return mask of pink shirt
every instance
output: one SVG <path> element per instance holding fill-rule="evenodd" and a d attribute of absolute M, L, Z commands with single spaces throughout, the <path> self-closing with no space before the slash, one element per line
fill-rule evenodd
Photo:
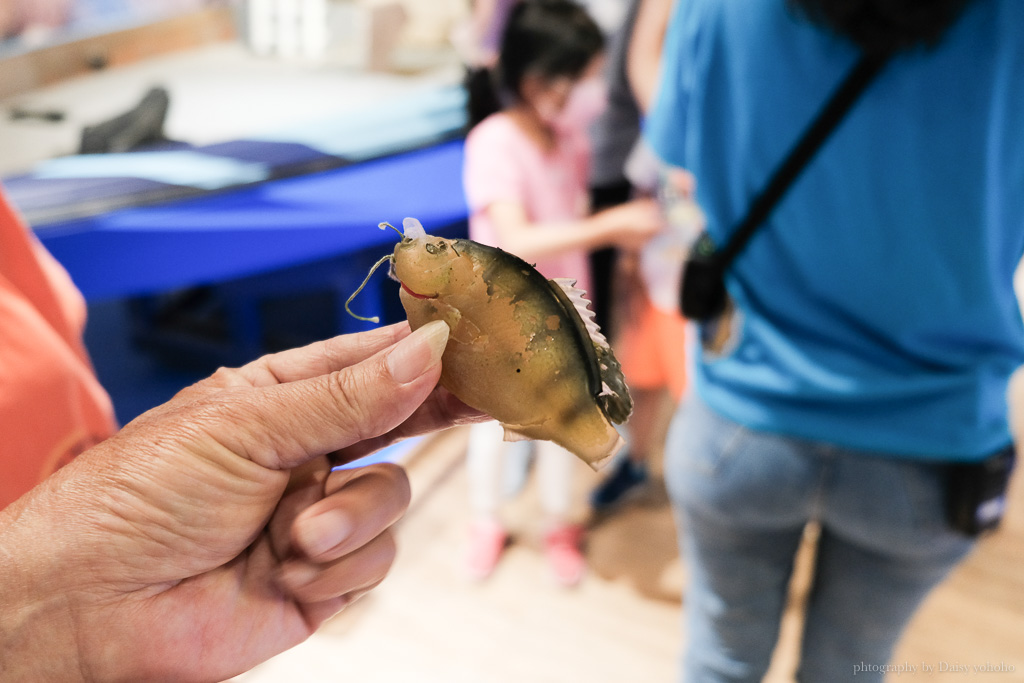
<path fill-rule="evenodd" d="M 590 150 L 585 131 L 566 133 L 558 137 L 555 150 L 547 154 L 524 133 L 507 114 L 497 113 L 478 124 L 468 135 L 465 148 L 464 185 L 470 212 L 469 232 L 471 239 L 491 246 L 502 247 L 496 231 L 485 210 L 494 202 L 507 201 L 521 203 L 529 220 L 536 223 L 579 220 L 587 215 L 589 201 L 587 184 Z M 589 290 L 590 280 L 586 250 L 572 250 L 538 260 L 536 268 L 548 278 L 575 278 L 578 287 Z"/>

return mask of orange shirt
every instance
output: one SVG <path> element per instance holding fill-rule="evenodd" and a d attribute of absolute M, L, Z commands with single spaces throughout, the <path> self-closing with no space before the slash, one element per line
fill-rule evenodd
<path fill-rule="evenodd" d="M 82 340 L 86 310 L 84 300 L 66 272 L 29 231 L 0 192 L 0 510 L 72 458 L 112 434 L 116 427 L 111 401 L 96 378 Z"/>

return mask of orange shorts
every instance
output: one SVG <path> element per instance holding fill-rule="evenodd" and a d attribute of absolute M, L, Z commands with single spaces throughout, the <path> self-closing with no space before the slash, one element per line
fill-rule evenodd
<path fill-rule="evenodd" d="M 645 297 L 635 296 L 632 301 L 641 302 L 635 305 L 641 310 L 632 310 L 622 319 L 621 330 L 615 349 L 628 384 L 639 389 L 657 389 L 666 387 L 677 402 L 683 397 L 687 382 L 686 359 L 686 320 L 678 313 L 670 313 L 656 307 Z"/>

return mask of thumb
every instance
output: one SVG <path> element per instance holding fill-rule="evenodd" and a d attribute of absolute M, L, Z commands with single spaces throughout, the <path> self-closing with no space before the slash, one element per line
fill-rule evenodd
<path fill-rule="evenodd" d="M 396 344 L 355 365 L 321 376 L 258 389 L 243 406 L 237 406 L 229 413 L 240 418 L 219 431 L 216 439 L 240 455 L 271 469 L 290 469 L 316 457 L 386 433 L 406 420 L 425 400 L 437 384 L 441 371 L 441 358 L 448 340 L 449 328 L 443 321 L 434 321 L 420 328 Z"/>

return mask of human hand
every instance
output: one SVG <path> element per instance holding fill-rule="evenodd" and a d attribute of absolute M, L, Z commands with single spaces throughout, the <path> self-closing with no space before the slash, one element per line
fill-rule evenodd
<path fill-rule="evenodd" d="M 382 580 L 394 557 L 395 545 L 388 528 L 402 515 L 409 502 L 409 485 L 401 468 L 387 464 L 331 473 L 330 464 L 356 459 L 399 438 L 484 418 L 437 386 L 448 328 L 442 323 L 427 325 L 411 335 L 405 323 L 265 357 L 239 369 L 223 369 L 125 426 L 117 435 L 87 451 L 0 514 L 0 680 L 221 680 L 241 672 L 305 639 L 326 619 Z"/>
<path fill-rule="evenodd" d="M 664 227 L 664 220 L 659 203 L 651 197 L 633 200 L 598 213 L 595 217 L 600 219 L 611 243 L 627 251 L 639 250 L 658 232 Z"/>
<path fill-rule="evenodd" d="M 676 167 L 670 167 L 666 174 L 665 181 L 671 189 L 677 196 L 688 199 L 693 199 L 696 192 L 696 177 L 688 170 Z"/>

